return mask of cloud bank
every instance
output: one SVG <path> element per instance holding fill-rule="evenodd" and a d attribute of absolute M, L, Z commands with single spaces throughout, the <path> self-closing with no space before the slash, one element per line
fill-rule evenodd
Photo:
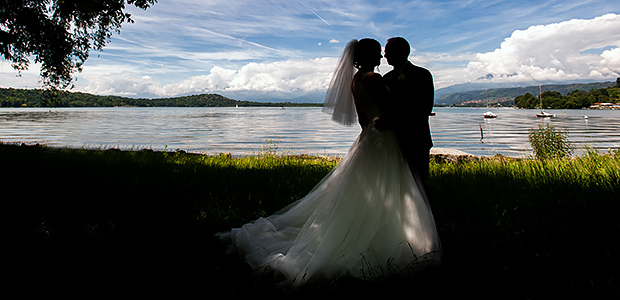
<path fill-rule="evenodd" d="M 132 32 L 130 27 L 118 44 L 112 43 L 103 53 L 101 58 L 91 57 L 75 84 L 75 90 L 102 95 L 117 95 L 135 97 L 165 97 L 203 93 L 219 93 L 224 95 L 272 95 L 276 98 L 298 97 L 308 93 L 320 93 L 326 90 L 337 61 L 336 55 L 347 42 L 341 38 L 324 38 L 322 43 L 308 42 L 307 47 L 311 44 L 322 49 L 331 49 L 312 58 L 305 57 L 293 49 L 276 49 L 228 36 L 217 35 L 228 43 L 242 46 L 230 49 L 204 49 L 202 43 L 189 50 L 179 47 L 183 43 L 176 41 L 156 42 L 154 33 L 141 43 L 131 40 Z M 588 19 L 575 19 L 513 31 L 491 52 L 434 52 L 412 49 L 411 61 L 430 69 L 434 75 L 436 88 L 469 82 L 512 83 L 538 81 L 615 80 L 620 74 L 620 15 L 611 13 Z M 19 79 L 7 62 L 0 62 L 0 80 L 2 86 L 23 87 L 38 87 L 38 68 L 35 63 Z M 189 34 L 216 34 L 210 30 L 179 31 Z M 153 19 L 144 21 L 141 26 L 151 28 L 160 21 Z M 384 61 L 379 70 L 383 74 L 392 68 Z M 175 24 L 168 20 L 169 27 L 173 28 Z M 201 35 L 198 41 L 208 40 Z M 310 20 L 317 17 L 311 13 Z M 302 7 L 307 14 L 309 8 Z M 250 96 L 242 100 L 252 100 Z"/>
<path fill-rule="evenodd" d="M 476 54 L 474 59 L 468 63 L 465 73 L 466 80 L 478 80 L 511 81 L 516 82 L 529 80 L 542 81 L 560 81 L 586 79 L 598 80 L 615 79 L 620 75 L 620 15 L 612 14 L 607 14 L 590 20 L 577 19 L 548 25 L 531 26 L 525 30 L 514 31 L 512 35 L 504 40 L 498 48 L 491 52 Z"/>
<path fill-rule="evenodd" d="M 175 82 L 163 84 L 158 80 L 148 76 L 141 76 L 133 72 L 125 72 L 110 74 L 104 76 L 84 74 L 81 80 L 87 82 L 77 87 L 87 93 L 123 95 L 128 96 L 141 96 L 164 97 L 202 93 L 241 94 L 239 92 L 270 93 L 284 96 L 288 94 L 300 96 L 306 93 L 326 90 L 336 63 L 336 58 L 329 57 L 309 60 L 288 60 L 269 63 L 249 63 L 238 69 L 228 69 L 216 66 L 211 69 L 208 74 L 194 76 Z"/>
<path fill-rule="evenodd" d="M 415 63 L 428 67 L 434 74 L 437 88 L 468 82 L 514 82 L 590 80 L 615 80 L 620 74 L 620 14 L 607 14 L 589 20 L 577 19 L 545 25 L 532 26 L 524 30 L 516 30 L 493 51 L 484 53 L 424 53 L 413 50 L 410 59 Z M 248 63 L 236 69 L 215 66 L 206 74 L 191 77 L 174 82 L 163 84 L 154 79 L 127 72 L 119 74 L 93 78 L 84 74 L 88 84 L 80 86 L 84 91 L 99 94 L 105 93 L 133 95 L 171 96 L 198 93 L 214 93 L 249 92 L 299 95 L 309 92 L 323 91 L 327 88 L 337 57 L 326 57 L 304 60 L 286 60 L 267 63 Z M 391 69 L 384 61 L 379 70 L 384 73 Z"/>

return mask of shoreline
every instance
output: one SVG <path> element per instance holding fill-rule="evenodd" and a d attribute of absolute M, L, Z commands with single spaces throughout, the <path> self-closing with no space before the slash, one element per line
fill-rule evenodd
<path fill-rule="evenodd" d="M 268 151 L 262 152 L 258 152 L 254 154 L 234 154 L 230 152 L 209 153 L 188 151 L 183 149 L 167 150 L 156 150 L 149 148 L 138 148 L 124 149 L 112 146 L 108 147 L 90 147 L 52 146 L 43 143 L 9 142 L 0 141 L 0 146 L 31 147 L 43 147 L 53 149 L 89 150 L 90 151 L 115 151 L 138 152 L 142 151 L 151 152 L 180 153 L 196 155 L 215 156 L 244 157 L 256 157 L 268 155 L 283 156 L 310 157 L 318 157 L 330 159 L 341 159 L 346 153 L 342 155 L 326 155 L 303 153 L 291 154 L 283 153 L 279 154 Z M 431 157 L 465 157 L 479 159 L 488 156 L 481 156 L 465 152 L 459 149 L 451 148 L 433 147 L 430 151 Z M 494 155 L 498 156 L 507 157 L 502 155 Z"/>
<path fill-rule="evenodd" d="M 75 147 L 65 146 L 61 147 L 35 143 L 30 144 L 24 143 L 7 143 L 0 140 L 0 147 L 19 147 L 30 148 L 39 147 L 47 149 L 50 153 L 64 149 L 72 151 L 78 151 L 82 150 L 87 151 L 140 153 L 140 152 L 176 154 L 200 157 L 224 157 L 228 159 L 266 158 L 287 159 L 313 160 L 339 163 L 346 154 L 340 155 L 326 155 L 301 153 L 295 154 L 285 153 L 277 153 L 268 151 L 245 155 L 236 155 L 229 152 L 209 153 L 186 151 L 182 149 L 170 150 L 156 150 L 148 148 L 121 149 L 116 147 L 102 148 Z M 484 160 L 507 160 L 516 161 L 529 159 L 525 157 L 511 157 L 498 154 L 491 156 L 484 156 L 476 155 L 452 148 L 431 148 L 429 162 L 433 162 L 438 164 L 474 162 Z"/>

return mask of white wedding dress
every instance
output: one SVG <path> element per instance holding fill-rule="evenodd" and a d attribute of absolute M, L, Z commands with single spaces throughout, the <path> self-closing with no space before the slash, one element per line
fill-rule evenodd
<path fill-rule="evenodd" d="M 280 275 L 286 285 L 297 286 L 317 280 L 330 280 L 345 276 L 363 279 L 373 279 L 390 274 L 414 272 L 428 264 L 438 263 L 440 259 L 440 243 L 430 207 L 420 181 L 412 176 L 408 166 L 401 154 L 394 133 L 390 131 L 380 131 L 370 125 L 364 128 L 342 161 L 304 197 L 271 216 L 247 224 L 219 236 L 229 239 L 244 260 L 256 270 L 262 270 Z M 367 116 L 371 121 L 377 112 L 369 111 Z"/>
<path fill-rule="evenodd" d="M 263 269 L 284 275 L 286 281 L 294 286 L 315 280 L 329 280 L 344 275 L 364 279 L 372 279 L 393 273 L 404 273 L 414 271 L 425 264 L 437 262 L 439 258 L 439 239 L 429 205 L 419 182 L 414 179 L 401 155 L 393 133 L 389 131 L 378 131 L 371 126 L 363 130 L 345 158 L 306 196 L 279 212 L 266 218 L 262 218 L 231 231 L 232 242 L 244 259 L 256 270 Z"/>

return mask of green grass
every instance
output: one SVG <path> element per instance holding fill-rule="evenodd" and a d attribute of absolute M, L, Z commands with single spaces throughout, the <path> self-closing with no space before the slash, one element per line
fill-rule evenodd
<path fill-rule="evenodd" d="M 177 152 L 58 149 L 36 146 L 0 145 L 1 182 L 4 189 L 2 200 L 2 220 L 6 222 L 3 248 L 9 250 L 3 269 L 11 278 L 6 285 L 19 289 L 25 295 L 32 293 L 88 297 L 96 295 L 111 296 L 214 296 L 256 298 L 384 295 L 389 296 L 406 295 L 424 299 L 445 296 L 488 298 L 609 298 L 619 296 L 620 254 L 620 160 L 619 156 L 591 153 L 581 158 L 548 160 L 494 158 L 459 162 L 432 162 L 427 191 L 439 230 L 444 252 L 444 266 L 414 276 L 367 283 L 343 279 L 335 283 L 309 286 L 299 291 L 282 292 L 273 288 L 269 279 L 255 276 L 237 257 L 227 255 L 214 234 L 270 214 L 306 194 L 339 161 L 309 156 L 279 156 L 269 151 L 254 157 L 235 158 L 228 155 L 208 156 Z"/>
<path fill-rule="evenodd" d="M 507 293 L 524 293 L 523 297 L 547 293 L 562 297 L 573 297 L 582 293 L 591 297 L 618 296 L 618 268 L 620 264 L 620 218 L 619 200 L 620 184 L 620 157 L 602 156 L 594 153 L 582 158 L 551 160 L 519 160 L 501 159 L 485 160 L 455 164 L 433 164 L 428 193 L 445 248 L 447 264 L 456 267 L 456 272 L 466 276 L 473 267 L 483 274 L 482 278 L 504 288 Z"/>

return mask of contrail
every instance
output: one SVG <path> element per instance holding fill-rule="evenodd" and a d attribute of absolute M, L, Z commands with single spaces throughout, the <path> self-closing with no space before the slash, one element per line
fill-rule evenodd
<path fill-rule="evenodd" d="M 331 26 L 331 24 L 324 19 L 313 9 L 307 5 L 301 0 L 297 0 L 305 7 L 317 17 L 321 20 L 326 24 L 329 26 Z"/>
<path fill-rule="evenodd" d="M 200 31 L 206 32 L 210 34 L 238 41 L 252 45 L 258 47 L 273 51 L 279 51 L 279 50 L 266 46 L 250 41 L 232 36 L 220 33 L 206 29 L 202 28 L 197 29 Z"/>

